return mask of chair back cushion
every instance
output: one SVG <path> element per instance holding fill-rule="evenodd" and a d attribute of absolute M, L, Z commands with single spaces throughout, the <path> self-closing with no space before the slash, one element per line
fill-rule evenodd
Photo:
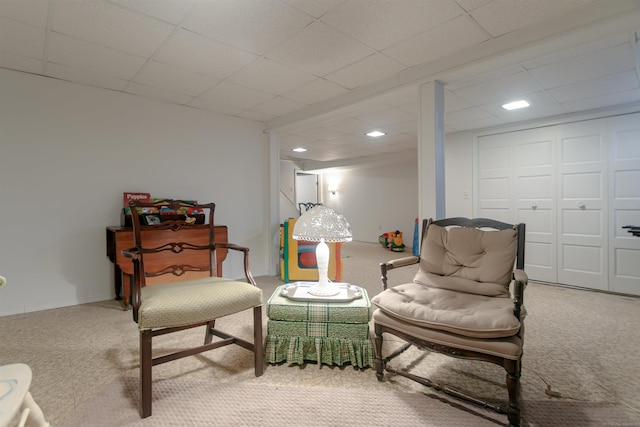
<path fill-rule="evenodd" d="M 422 242 L 419 270 L 413 281 L 428 286 L 488 296 L 509 296 L 509 286 L 512 279 L 517 249 L 517 229 L 509 229 L 494 231 L 483 230 L 471 227 L 459 227 L 445 228 L 430 223 Z"/>

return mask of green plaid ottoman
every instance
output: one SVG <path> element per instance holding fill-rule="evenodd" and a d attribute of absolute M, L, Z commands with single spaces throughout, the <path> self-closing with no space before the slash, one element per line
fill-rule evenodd
<path fill-rule="evenodd" d="M 371 305 L 366 290 L 362 289 L 363 297 L 347 302 L 321 302 L 295 301 L 280 295 L 284 285 L 277 288 L 268 301 L 267 310 L 268 321 L 265 348 L 265 358 L 268 363 L 284 362 L 301 364 L 305 361 L 315 361 L 319 364 L 338 365 L 349 363 L 360 368 L 374 366 L 375 354 L 369 331 L 369 321 L 371 317 Z"/>

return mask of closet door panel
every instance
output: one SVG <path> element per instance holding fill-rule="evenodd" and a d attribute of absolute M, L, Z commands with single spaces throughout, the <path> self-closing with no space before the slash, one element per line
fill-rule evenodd
<path fill-rule="evenodd" d="M 609 200 L 611 215 L 610 227 L 609 254 L 610 270 L 609 291 L 640 295 L 640 237 L 634 237 L 622 227 L 626 225 L 633 225 L 640 226 L 640 114 L 612 118 L 609 122 L 609 141 L 610 167 Z"/>
<path fill-rule="evenodd" d="M 475 216 L 493 219 L 509 223 L 513 222 L 512 191 L 512 177 L 513 151 L 510 145 L 512 138 L 511 133 L 494 135 L 479 138 L 477 146 L 477 206 Z"/>
<path fill-rule="evenodd" d="M 557 240 L 558 254 L 558 283 L 607 291 L 608 283 L 607 201 L 606 197 L 607 179 L 606 121 L 602 119 L 558 126 Z"/>
<path fill-rule="evenodd" d="M 551 128 L 542 128 L 479 137 L 477 147 L 477 203 L 476 216 L 487 217 L 511 223 L 524 222 L 527 228 L 525 269 L 532 280 L 556 282 L 556 254 L 554 237 L 555 219 L 554 203 L 555 181 L 553 160 L 555 155 L 554 142 L 555 129 Z"/>
<path fill-rule="evenodd" d="M 514 184 L 513 201 L 515 208 L 515 222 L 522 222 L 526 224 L 525 270 L 531 279 L 549 282 L 556 282 L 557 272 L 555 233 L 555 128 L 546 128 L 526 130 L 517 133 L 517 137 L 513 139 L 514 157 Z"/>

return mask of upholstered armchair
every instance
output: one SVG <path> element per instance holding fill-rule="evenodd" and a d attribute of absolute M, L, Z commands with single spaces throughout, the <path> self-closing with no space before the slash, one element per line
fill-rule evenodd
<path fill-rule="evenodd" d="M 373 315 L 377 378 L 382 381 L 386 371 L 407 377 L 422 384 L 508 415 L 509 425 L 520 426 L 520 380 L 524 338 L 524 318 L 523 295 L 528 280 L 524 270 L 525 224 L 512 225 L 488 219 L 451 218 L 435 221 L 430 219 L 423 222 L 420 257 L 408 257 L 381 264 L 383 292 L 373 298 L 372 302 L 377 308 Z M 503 367 L 507 373 L 508 407 L 504 407 L 490 403 L 406 371 L 392 367 L 389 362 L 412 345 L 425 350 L 442 353 L 453 357 L 490 362 Z M 394 269 L 418 264 L 418 271 L 412 282 L 388 286 L 388 272 Z M 383 355 L 383 334 L 395 335 L 407 343 L 387 356 Z"/>

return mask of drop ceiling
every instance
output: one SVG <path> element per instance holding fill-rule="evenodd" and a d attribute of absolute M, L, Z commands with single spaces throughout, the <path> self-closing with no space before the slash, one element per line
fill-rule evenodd
<path fill-rule="evenodd" d="M 640 29 L 640 0 L 353 0 L 0 0 L 0 67 L 154 99 L 265 123 L 265 129 L 278 134 L 282 157 L 313 169 L 355 163 L 365 159 L 397 157 L 415 158 L 417 143 L 418 85 L 435 80 L 445 84 L 445 127 L 447 133 L 500 126 L 507 124 L 623 106 L 640 109 L 640 56 L 637 40 Z M 531 108 L 508 112 L 499 106 L 520 98 L 529 100 Z M 374 128 L 388 134 L 376 140 L 363 135 Z M 299 145 L 309 149 L 304 154 L 290 151 Z"/>

